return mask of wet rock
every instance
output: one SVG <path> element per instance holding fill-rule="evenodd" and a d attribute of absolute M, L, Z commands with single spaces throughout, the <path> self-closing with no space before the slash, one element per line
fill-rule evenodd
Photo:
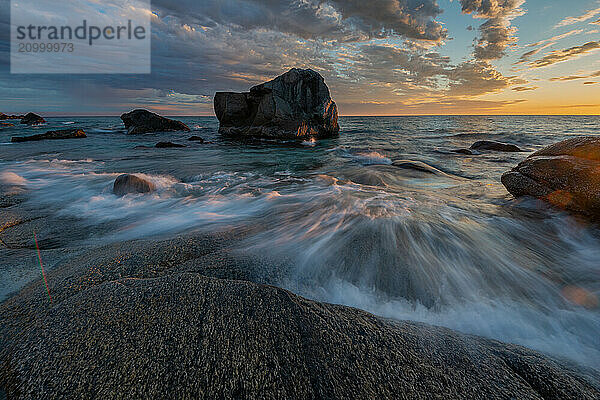
<path fill-rule="evenodd" d="M 329 90 L 321 75 L 310 69 L 303 70 L 295 68 L 271 81 L 254 87 L 247 93 L 219 92 L 215 94 L 214 105 L 216 115 L 220 122 L 219 132 L 223 135 L 235 137 L 259 137 L 285 139 L 307 138 L 311 137 L 322 138 L 336 136 L 339 132 L 337 105 L 332 101 Z"/>
<path fill-rule="evenodd" d="M 597 375 L 587 376 L 560 362 L 524 348 L 417 323 L 386 320 L 353 308 L 310 301 L 278 288 L 242 281 L 208 278 L 196 273 L 168 273 L 157 277 L 153 268 L 121 268 L 122 276 L 99 274 L 104 265 L 91 261 L 89 269 L 76 266 L 58 268 L 48 277 L 54 300 L 50 306 L 41 282 L 37 281 L 0 306 L 0 385 L 10 398 L 86 398 L 91 393 L 110 393 L 112 398 L 170 398 L 174 392 L 183 398 L 334 398 L 571 399 L 597 399 L 600 393 L 593 383 Z M 113 256 L 118 269 L 122 260 L 136 253 Z M 173 248 L 169 254 L 179 254 L 180 248 Z"/>
<path fill-rule="evenodd" d="M 567 140 L 547 147 L 533 154 L 510 171 L 502 175 L 502 182 L 509 192 L 516 197 L 527 195 L 542 199 L 554 205 L 564 209 L 600 218 L 600 137 L 580 137 Z"/>
<path fill-rule="evenodd" d="M 2 122 L 0 124 L 0 128 L 14 127 L 14 124 L 10 123 Z"/>
<path fill-rule="evenodd" d="M 468 155 L 473 155 L 477 154 L 473 151 L 469 149 L 457 149 L 452 151 L 455 152 L 453 153 Z"/>
<path fill-rule="evenodd" d="M 80 129 L 68 129 L 64 130 L 49 131 L 43 134 L 39 134 L 30 136 L 20 137 L 12 137 L 10 142 L 20 142 L 35 141 L 46 140 L 69 139 L 85 138 L 87 137 L 84 131 Z"/>
<path fill-rule="evenodd" d="M 38 115 L 33 113 L 29 113 L 24 116 L 23 116 L 21 120 L 21 124 L 33 125 L 37 125 L 46 123 L 45 119 Z"/>
<path fill-rule="evenodd" d="M 182 148 L 187 147 L 187 146 L 180 144 L 169 142 L 160 142 L 155 145 L 155 148 Z"/>
<path fill-rule="evenodd" d="M 430 174 L 439 175 L 444 175 L 444 173 L 436 168 L 429 165 L 425 163 L 420 161 L 406 160 L 397 160 L 392 163 L 392 166 L 399 168 L 413 170 Z"/>
<path fill-rule="evenodd" d="M 192 137 L 188 138 L 188 141 L 195 141 L 200 143 L 204 143 L 204 139 L 202 137 L 196 136 L 190 136 Z"/>
<path fill-rule="evenodd" d="M 128 134 L 139 134 L 157 132 L 182 131 L 192 131 L 189 127 L 182 122 L 166 118 L 146 110 L 138 109 L 121 115 L 121 118 L 124 124 Z"/>
<path fill-rule="evenodd" d="M 149 181 L 134 175 L 128 174 L 123 174 L 118 177 L 115 181 L 113 187 L 113 193 L 118 196 L 123 196 L 127 194 L 145 193 L 149 193 L 155 190 L 155 187 L 153 183 Z"/>
<path fill-rule="evenodd" d="M 22 115 L 9 115 L 2 113 L 0 113 L 0 120 L 20 120 L 24 118 L 24 116 Z"/>
<path fill-rule="evenodd" d="M 524 151 L 517 146 L 512 144 L 503 143 L 494 141 L 489 141 L 486 140 L 482 141 L 478 141 L 473 144 L 470 148 L 472 150 L 482 151 L 483 150 L 491 151 L 508 152 L 520 152 Z"/>

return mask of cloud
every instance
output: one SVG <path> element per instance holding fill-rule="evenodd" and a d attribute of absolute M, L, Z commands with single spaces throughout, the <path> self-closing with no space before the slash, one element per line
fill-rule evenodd
<path fill-rule="evenodd" d="M 586 79 L 600 77 L 600 71 L 597 71 L 592 73 L 584 75 L 574 75 L 559 77 L 555 77 L 550 79 L 550 81 L 569 81 L 582 79 Z"/>
<path fill-rule="evenodd" d="M 579 57 L 586 54 L 600 49 L 600 41 L 592 41 L 579 46 L 575 46 L 567 49 L 552 51 L 540 59 L 530 62 L 528 65 L 534 68 L 539 68 L 549 66 L 558 63 L 567 61 L 571 59 Z"/>
<path fill-rule="evenodd" d="M 528 91 L 532 91 L 537 89 L 540 87 L 532 86 L 534 87 L 519 86 L 517 87 L 513 87 L 512 90 L 514 91 L 521 92 Z"/>
<path fill-rule="evenodd" d="M 446 32 L 442 25 L 434 20 L 442 11 L 435 0 L 373 0 L 367 3 L 361 0 L 206 0 L 199 2 L 195 0 L 153 0 L 153 7 L 157 9 L 160 17 L 174 16 L 185 22 L 196 23 L 209 28 L 218 24 L 241 30 L 256 29 L 266 29 L 296 35 L 305 39 L 321 39 L 347 41 L 362 41 L 372 38 L 379 38 L 397 35 L 414 39 L 440 41 L 446 37 Z"/>
<path fill-rule="evenodd" d="M 521 7 L 525 1 L 523 0 L 505 0 L 501 1 L 493 0 L 460 0 L 462 8 L 462 12 L 466 14 L 472 14 L 476 18 L 488 19 L 479 27 L 480 35 L 475 44 L 474 57 L 478 60 L 495 60 L 503 57 L 507 48 L 516 44 L 518 39 L 516 38 L 517 29 L 511 25 L 511 20 L 525 13 Z"/>
<path fill-rule="evenodd" d="M 554 45 L 559 41 L 567 37 L 583 33 L 585 31 L 582 29 L 575 29 L 570 31 L 563 34 L 557 35 L 550 38 L 533 43 L 525 46 L 530 47 L 542 46 L 535 49 L 531 50 L 521 55 L 520 59 L 514 64 L 520 64 L 528 62 L 532 57 L 540 52 L 545 49 Z"/>
<path fill-rule="evenodd" d="M 596 8 L 588 11 L 580 16 L 573 17 L 569 17 L 565 18 L 555 25 L 555 28 L 560 27 L 572 25 L 577 23 L 586 21 L 595 17 L 600 14 L 600 8 Z"/>

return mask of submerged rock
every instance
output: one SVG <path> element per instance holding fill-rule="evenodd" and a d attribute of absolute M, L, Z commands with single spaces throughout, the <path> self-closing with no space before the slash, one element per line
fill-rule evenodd
<path fill-rule="evenodd" d="M 475 152 L 469 149 L 457 149 L 452 151 L 455 152 L 453 153 L 468 155 L 474 155 L 475 153 Z"/>
<path fill-rule="evenodd" d="M 87 137 L 84 131 L 80 129 L 67 129 L 65 130 L 49 131 L 43 134 L 39 134 L 30 136 L 20 137 L 12 137 L 11 140 L 13 142 L 19 142 L 36 141 L 45 140 L 68 139 L 85 138 Z"/>
<path fill-rule="evenodd" d="M 190 136 L 192 137 L 188 138 L 188 141 L 195 141 L 200 143 L 204 143 L 204 139 L 202 137 L 196 136 Z"/>
<path fill-rule="evenodd" d="M 37 125 L 46 123 L 45 119 L 42 117 L 36 114 L 30 112 L 24 116 L 23 116 L 21 120 L 21 124 L 33 125 Z"/>
<path fill-rule="evenodd" d="M 299 69 L 295 68 L 271 81 L 254 87 L 247 93 L 219 92 L 215 94 L 214 105 L 216 115 L 220 122 L 219 132 L 223 135 L 237 137 L 259 137 L 289 139 L 314 137 L 319 138 L 333 137 L 339 133 L 337 105 L 332 101 L 329 90 L 321 75 L 310 69 Z"/>
<path fill-rule="evenodd" d="M 180 144 L 169 142 L 160 142 L 155 145 L 155 148 L 182 148 L 187 147 L 187 146 Z"/>
<path fill-rule="evenodd" d="M 124 124 L 128 134 L 139 134 L 157 132 L 180 131 L 192 131 L 189 127 L 182 122 L 166 118 L 146 110 L 138 109 L 121 115 L 121 118 Z"/>
<path fill-rule="evenodd" d="M 510 171 L 505 173 L 502 177 L 502 182 L 509 192 L 516 197 L 527 195 L 542 199 L 561 208 L 590 215 L 596 217 L 600 217 L 600 137 L 580 137 L 563 141 L 545 148 L 533 154 Z"/>
<path fill-rule="evenodd" d="M 482 141 L 478 141 L 473 144 L 470 148 L 471 150 L 475 150 L 479 151 L 483 150 L 505 152 L 520 152 L 524 151 L 517 146 L 512 144 L 503 143 L 494 141 L 489 141 L 486 140 Z"/>
<path fill-rule="evenodd" d="M 154 191 L 155 187 L 153 183 L 149 181 L 134 175 L 128 174 L 123 174 L 118 177 L 115 181 L 113 187 L 113 193 L 118 196 L 123 196 L 127 194 L 148 193 Z"/>

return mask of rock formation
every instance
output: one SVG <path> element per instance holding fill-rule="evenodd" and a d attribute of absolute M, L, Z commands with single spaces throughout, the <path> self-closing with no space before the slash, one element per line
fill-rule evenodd
<path fill-rule="evenodd" d="M 182 122 L 166 118 L 146 110 L 138 109 L 124 114 L 120 117 L 124 124 L 128 134 L 139 134 L 157 132 L 182 131 L 188 132 L 192 130 Z"/>
<path fill-rule="evenodd" d="M 566 140 L 543 149 L 531 155 L 517 166 L 502 176 L 502 182 L 511 194 L 517 197 L 527 195 L 542 199 L 554 205 L 565 209 L 590 215 L 600 218 L 600 137 L 579 137 Z"/>
<path fill-rule="evenodd" d="M 180 144 L 169 142 L 160 142 L 155 145 L 155 148 L 182 148 L 187 147 L 187 146 Z"/>
<path fill-rule="evenodd" d="M 21 120 L 21 124 L 33 125 L 37 125 L 46 123 L 45 119 L 42 117 L 36 114 L 30 112 L 24 116 L 23 116 Z"/>
<path fill-rule="evenodd" d="M 329 90 L 320 74 L 312 70 L 293 69 L 271 81 L 254 87 L 247 93 L 219 92 L 215 94 L 214 105 L 216 115 L 220 122 L 219 132 L 223 135 L 235 137 L 257 137 L 286 139 L 309 138 L 307 137 L 323 138 L 335 136 L 339 133 L 337 105 L 331 99 Z"/>
<path fill-rule="evenodd" d="M 64 130 L 49 131 L 43 134 L 39 134 L 30 136 L 18 137 L 12 137 L 10 142 L 21 142 L 34 141 L 47 140 L 66 139 L 85 138 L 87 137 L 84 131 L 80 129 L 68 129 Z"/>
<path fill-rule="evenodd" d="M 153 183 L 137 176 L 129 174 L 123 174 L 118 177 L 115 181 L 113 187 L 113 193 L 119 196 L 123 196 L 127 194 L 144 193 L 148 193 L 154 191 L 155 187 Z"/>

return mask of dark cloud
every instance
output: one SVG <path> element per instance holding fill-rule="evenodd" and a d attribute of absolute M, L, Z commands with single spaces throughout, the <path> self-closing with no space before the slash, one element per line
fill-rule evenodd
<path fill-rule="evenodd" d="M 153 5 L 161 16 L 174 16 L 182 20 L 200 24 L 207 27 L 212 27 L 218 24 L 241 29 L 267 29 L 296 35 L 306 39 L 332 39 L 344 41 L 355 41 L 398 35 L 415 39 L 438 41 L 446 38 L 446 33 L 441 24 L 434 20 L 442 11 L 435 0 L 374 0 L 367 2 L 359 0 L 205 0 L 200 2 L 195 0 L 154 0 Z"/>
<path fill-rule="evenodd" d="M 517 41 L 516 35 L 517 29 L 511 26 L 511 21 L 524 13 L 521 7 L 525 0 L 460 0 L 463 13 L 474 15 L 475 18 L 480 18 L 488 20 L 479 27 L 480 35 L 475 44 L 474 57 L 479 60 L 495 60 L 503 57 L 507 48 L 515 44 Z"/>
<path fill-rule="evenodd" d="M 582 45 L 560 50 L 552 51 L 543 57 L 528 64 L 531 67 L 537 68 L 544 67 L 569 60 L 586 54 L 593 51 L 600 49 L 600 41 L 592 41 Z"/>

